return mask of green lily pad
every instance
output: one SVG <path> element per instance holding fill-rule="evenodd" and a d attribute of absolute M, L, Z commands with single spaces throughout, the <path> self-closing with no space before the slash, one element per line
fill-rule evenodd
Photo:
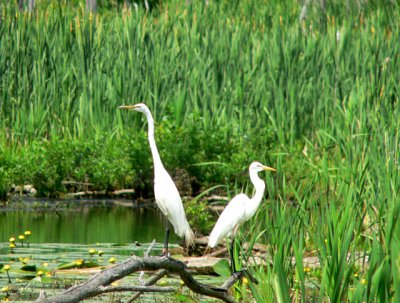
<path fill-rule="evenodd" d="M 67 269 L 83 268 L 87 268 L 98 267 L 99 265 L 98 263 L 91 261 L 86 261 L 82 260 L 78 259 L 80 260 L 75 260 L 71 262 L 61 264 L 56 268 L 60 270 L 62 269 L 64 270 Z"/>
<path fill-rule="evenodd" d="M 35 272 L 36 272 L 36 265 L 25 265 L 20 268 L 20 269 L 24 271 Z"/>
<path fill-rule="evenodd" d="M 215 273 L 216 273 L 221 276 L 228 277 L 231 275 L 230 266 L 229 261 L 225 259 L 221 259 L 212 267 Z"/>

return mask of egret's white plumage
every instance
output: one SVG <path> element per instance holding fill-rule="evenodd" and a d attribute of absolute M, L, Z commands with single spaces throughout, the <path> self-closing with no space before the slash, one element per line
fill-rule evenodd
<path fill-rule="evenodd" d="M 161 160 L 154 138 L 154 120 L 148 107 L 142 103 L 130 106 L 120 106 L 121 109 L 131 109 L 145 114 L 148 122 L 148 138 L 152 154 L 154 166 L 154 189 L 156 204 L 160 209 L 164 216 L 166 216 L 174 228 L 175 233 L 179 236 L 185 238 L 185 241 L 188 246 L 194 244 L 194 235 L 186 218 L 181 198 L 177 189 L 172 179 L 164 167 Z"/>
<path fill-rule="evenodd" d="M 259 162 L 252 162 L 249 168 L 249 172 L 250 178 L 255 188 L 255 195 L 251 198 L 242 193 L 237 195 L 231 200 L 222 213 L 219 218 L 209 237 L 208 246 L 212 248 L 219 244 L 224 237 L 234 236 L 239 226 L 253 216 L 257 210 L 262 200 L 265 188 L 265 184 L 263 180 L 258 177 L 258 172 L 265 170 L 276 171 L 272 168 L 264 165 Z"/>

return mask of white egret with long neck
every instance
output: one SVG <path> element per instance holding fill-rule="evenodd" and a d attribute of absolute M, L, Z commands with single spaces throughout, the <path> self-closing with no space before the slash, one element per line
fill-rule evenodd
<path fill-rule="evenodd" d="M 242 193 L 237 195 L 231 200 L 223 211 L 216 223 L 209 237 L 208 247 L 213 248 L 221 242 L 226 237 L 232 236 L 231 248 L 230 250 L 232 273 L 236 272 L 233 255 L 233 248 L 234 238 L 239 226 L 252 217 L 256 212 L 262 200 L 265 189 L 265 182 L 259 178 L 258 173 L 265 170 L 268 171 L 276 171 L 275 169 L 264 165 L 259 162 L 253 162 L 249 167 L 249 171 L 250 179 L 255 188 L 255 195 L 251 198 Z"/>
<path fill-rule="evenodd" d="M 180 195 L 171 177 L 164 167 L 161 160 L 156 144 L 154 136 L 154 121 L 151 113 L 148 107 L 144 103 L 139 103 L 134 105 L 125 105 L 118 107 L 121 109 L 133 110 L 144 113 L 147 119 L 148 125 L 148 139 L 153 159 L 154 171 L 154 188 L 155 200 L 158 207 L 174 228 L 175 233 L 179 236 L 184 238 L 187 246 L 194 244 L 194 234 L 188 223 Z M 163 254 L 168 254 L 169 225 L 167 221 L 166 232 Z"/>

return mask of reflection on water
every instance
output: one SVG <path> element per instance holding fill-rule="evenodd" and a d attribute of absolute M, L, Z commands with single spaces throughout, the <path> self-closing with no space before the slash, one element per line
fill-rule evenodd
<path fill-rule="evenodd" d="M 7 242 L 10 236 L 17 236 L 27 230 L 33 231 L 29 242 L 36 243 L 79 243 L 86 244 L 99 242 L 100 243 L 131 243 L 135 241 L 142 243 L 146 243 L 151 242 L 154 238 L 158 242 L 162 242 L 164 235 L 164 230 L 163 219 L 160 213 L 152 209 L 140 208 L 112 207 L 88 207 L 87 206 L 57 211 L 9 211 L 0 213 L 0 242 Z M 171 233 L 170 243 L 176 243 L 180 240 L 175 235 Z"/>

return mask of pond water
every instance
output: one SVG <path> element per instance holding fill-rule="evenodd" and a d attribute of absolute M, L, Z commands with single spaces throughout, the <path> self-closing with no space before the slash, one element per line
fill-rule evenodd
<path fill-rule="evenodd" d="M 72 206 L 59 208 L 49 207 L 49 202 L 46 202 L 47 208 L 37 207 L 37 202 L 35 202 L 35 207 L 25 207 L 21 209 L 12 209 L 0 211 L 0 242 L 7 242 L 11 236 L 17 237 L 25 231 L 29 230 L 33 233 L 30 237 L 30 243 L 74 243 L 79 244 L 102 243 L 132 243 L 136 241 L 140 243 L 150 243 L 154 238 L 158 242 L 162 242 L 164 235 L 164 222 L 161 213 L 154 208 L 142 207 L 129 207 L 110 205 L 107 203 L 82 203 L 76 202 L 67 202 Z M 176 243 L 180 241 L 175 234 L 171 233 L 170 243 Z"/>
<path fill-rule="evenodd" d="M 0 209 L 0 288 L 10 287 L 12 291 L 0 292 L 0 300 L 19 301 L 31 301 L 37 298 L 40 291 L 44 290 L 51 296 L 85 280 L 101 268 L 120 263 L 133 255 L 142 256 L 147 249 L 154 238 L 159 243 L 152 246 L 151 255 L 161 255 L 164 232 L 164 220 L 160 212 L 153 206 L 137 207 L 130 201 L 96 201 L 57 202 L 53 201 L 24 201 L 18 205 L 11 203 Z M 190 292 L 180 284 L 180 279 L 175 277 L 164 277 L 160 283 L 164 286 L 175 287 L 179 291 L 169 294 L 143 294 L 140 302 L 176 302 L 187 297 L 187 301 L 192 301 Z M 127 301 L 133 295 L 130 293 L 114 293 L 95 298 L 92 302 L 110 302 Z M 122 286 L 139 285 L 139 273 L 135 273 L 119 281 Z M 181 241 L 175 234 L 171 233 L 170 243 L 171 255 L 176 248 L 174 257 L 179 258 L 182 250 L 175 245 Z M 199 281 L 216 285 L 222 284 L 223 277 L 195 276 Z M 17 236 L 30 229 L 29 246 L 19 241 Z M 16 237 L 15 247 L 10 249 L 8 240 L 12 236 Z M 201 302 L 216 302 L 216 300 L 205 298 Z M 5 265 L 9 266 L 7 271 Z"/>

